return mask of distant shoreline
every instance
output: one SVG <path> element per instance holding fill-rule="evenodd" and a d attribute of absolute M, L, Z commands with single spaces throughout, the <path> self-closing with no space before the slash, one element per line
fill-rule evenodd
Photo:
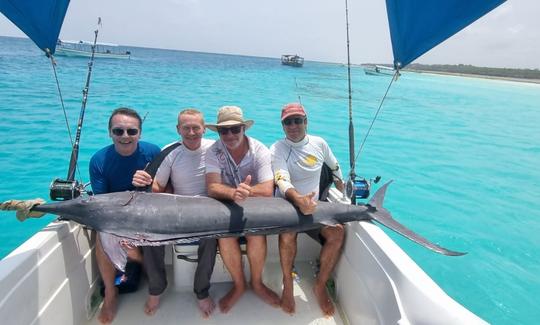
<path fill-rule="evenodd" d="M 455 76 L 471 78 L 478 78 L 483 79 L 498 80 L 514 82 L 529 83 L 536 84 L 540 84 L 540 79 L 515 78 L 511 77 L 494 76 L 486 75 L 474 74 L 458 73 L 452 72 L 434 71 L 430 70 L 408 69 L 403 70 L 418 73 L 430 74 L 441 75 Z"/>

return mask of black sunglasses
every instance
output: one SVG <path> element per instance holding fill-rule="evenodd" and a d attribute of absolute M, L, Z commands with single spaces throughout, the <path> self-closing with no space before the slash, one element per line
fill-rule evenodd
<path fill-rule="evenodd" d="M 239 125 L 228 128 L 224 127 L 217 128 L 218 133 L 221 135 L 225 135 L 229 133 L 229 131 L 233 133 L 231 134 L 239 134 L 241 131 L 243 126 L 242 125 Z"/>
<path fill-rule="evenodd" d="M 288 118 L 282 121 L 282 124 L 288 126 L 289 126 L 294 123 L 295 124 L 297 125 L 304 124 L 306 119 L 305 117 L 298 117 L 294 118 Z"/>
<path fill-rule="evenodd" d="M 125 131 L 126 133 L 127 131 L 128 136 L 134 136 L 138 134 L 139 132 L 139 130 L 134 128 L 125 129 L 119 128 L 114 128 L 110 131 L 116 136 L 123 136 Z"/>

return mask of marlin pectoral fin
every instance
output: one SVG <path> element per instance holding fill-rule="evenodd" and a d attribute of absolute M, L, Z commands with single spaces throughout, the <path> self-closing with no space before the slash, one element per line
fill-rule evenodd
<path fill-rule="evenodd" d="M 103 250 L 111 262 L 117 269 L 121 271 L 125 271 L 125 266 L 127 263 L 127 253 L 125 250 L 120 244 L 122 237 L 117 236 L 109 233 L 99 232 L 98 234 Z"/>

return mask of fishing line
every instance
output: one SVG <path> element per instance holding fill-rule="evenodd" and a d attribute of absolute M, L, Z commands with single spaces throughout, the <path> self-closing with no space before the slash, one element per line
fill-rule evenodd
<path fill-rule="evenodd" d="M 63 112 L 67 129 L 72 148 L 73 146 L 73 139 L 66 111 L 62 94 L 60 84 L 59 86 L 59 81 L 56 70 L 56 61 L 55 61 L 53 56 L 47 48 L 47 55 L 50 59 L 51 65 L 52 66 L 55 79 L 57 87 L 57 89 L 60 99 Z"/>
<path fill-rule="evenodd" d="M 48 49 L 47 50 L 47 55 L 50 59 L 51 65 L 53 69 L 53 72 L 61 104 L 64 117 L 68 134 L 69 139 L 71 144 L 72 149 L 74 145 L 73 135 L 72 137 L 72 135 L 70 126 L 63 98 L 56 69 L 56 62 L 54 59 L 53 53 L 52 55 Z M 82 177 L 80 171 L 80 169 L 77 161 L 77 172 L 80 180 Z"/>
<path fill-rule="evenodd" d="M 397 79 L 400 74 L 399 75 L 399 70 L 396 70 L 394 75 L 391 80 L 380 103 L 375 115 L 372 120 L 370 125 L 367 131 L 359 148 L 359 150 L 357 154 L 354 159 L 354 161 L 358 160 L 359 156 L 363 149 L 364 145 L 377 118 L 382 108 L 384 102 L 390 89 L 393 82 Z"/>
<path fill-rule="evenodd" d="M 141 126 L 142 128 L 142 125 L 146 119 L 149 113 L 149 112 L 148 110 L 142 119 Z"/>
<path fill-rule="evenodd" d="M 299 86 L 298 88 L 297 78 L 295 76 L 295 85 L 298 99 L 300 104 L 302 105 L 301 97 L 299 92 L 298 90 Z"/>

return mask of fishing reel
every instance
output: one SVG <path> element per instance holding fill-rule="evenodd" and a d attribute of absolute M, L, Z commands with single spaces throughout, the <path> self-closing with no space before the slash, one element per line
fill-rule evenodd
<path fill-rule="evenodd" d="M 377 176 L 373 179 L 368 180 L 364 178 L 357 179 L 353 177 L 353 178 L 349 179 L 346 185 L 345 192 L 346 196 L 352 200 L 350 201 L 356 202 L 357 199 L 365 199 L 369 197 L 370 193 L 371 184 L 380 182 L 381 176 Z"/>
<path fill-rule="evenodd" d="M 85 185 L 76 180 L 63 180 L 59 178 L 53 180 L 50 186 L 50 196 L 51 200 L 58 201 L 64 201 L 73 199 L 78 197 L 85 192 Z"/>

